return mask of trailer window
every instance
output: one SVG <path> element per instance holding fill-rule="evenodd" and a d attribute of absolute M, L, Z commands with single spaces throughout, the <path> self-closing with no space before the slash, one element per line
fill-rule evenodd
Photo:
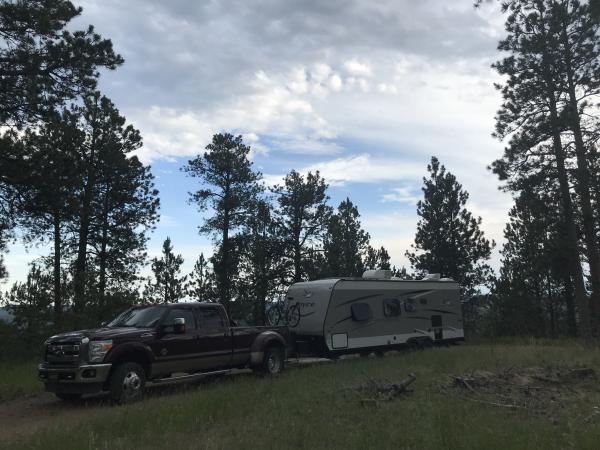
<path fill-rule="evenodd" d="M 416 309 L 415 304 L 415 300 L 414 298 L 410 298 L 406 300 L 405 299 L 404 305 L 405 311 L 408 312 L 414 312 Z"/>
<path fill-rule="evenodd" d="M 399 300 L 394 298 L 383 299 L 383 308 L 384 316 L 389 317 L 393 317 L 401 315 L 401 305 Z"/>
<path fill-rule="evenodd" d="M 352 319 L 356 321 L 366 321 L 371 320 L 372 316 L 372 311 L 370 306 L 366 303 L 354 303 L 351 307 Z"/>

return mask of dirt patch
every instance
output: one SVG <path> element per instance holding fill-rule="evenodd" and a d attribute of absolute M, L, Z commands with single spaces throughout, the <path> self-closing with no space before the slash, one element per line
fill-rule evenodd
<path fill-rule="evenodd" d="M 557 424 L 567 403 L 577 397 L 583 396 L 588 392 L 599 392 L 597 372 L 589 367 L 575 366 L 545 366 L 543 367 L 511 367 L 493 371 L 476 370 L 453 376 L 438 386 L 444 394 L 453 393 L 463 399 L 509 410 L 523 410 L 546 417 Z M 597 407 L 591 407 L 590 414 L 582 419 L 588 421 L 594 420 L 600 413 Z"/>
<path fill-rule="evenodd" d="M 353 399 L 357 399 L 364 405 L 377 405 L 381 402 L 393 400 L 411 393 L 409 386 L 416 380 L 416 376 L 412 373 L 406 378 L 398 381 L 394 381 L 387 379 L 369 379 L 354 386 L 347 387 L 347 392 Z"/>
<path fill-rule="evenodd" d="M 0 402 L 0 427 L 2 431 L 0 435 L 0 448 L 3 441 L 8 441 L 22 436 L 26 436 L 42 428 L 53 425 L 58 419 L 67 418 L 71 421 L 85 420 L 93 415 L 98 411 L 106 407 L 108 403 L 105 397 L 97 396 L 78 402 L 68 403 L 58 400 L 54 395 L 47 393 L 40 393 L 6 401 Z"/>

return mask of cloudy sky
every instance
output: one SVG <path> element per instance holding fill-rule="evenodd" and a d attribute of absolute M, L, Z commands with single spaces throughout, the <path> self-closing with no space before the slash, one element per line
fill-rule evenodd
<path fill-rule="evenodd" d="M 184 255 L 188 270 L 200 251 L 211 253 L 211 240 L 196 233 L 202 216 L 187 201 L 187 192 L 197 187 L 178 170 L 192 156 L 202 152 L 214 132 L 225 131 L 242 134 L 253 149 L 253 162 L 269 182 L 275 182 L 290 170 L 320 170 L 330 185 L 331 204 L 335 206 L 348 195 L 358 207 L 373 243 L 387 247 L 395 265 L 406 265 L 405 253 L 413 239 L 416 225 L 415 203 L 421 195 L 421 181 L 432 154 L 437 156 L 470 193 L 469 208 L 483 219 L 485 234 L 500 243 L 511 197 L 497 191 L 498 181 L 485 167 L 501 155 L 502 145 L 490 136 L 500 99 L 492 84 L 499 79 L 489 66 L 499 55 L 495 47 L 502 36 L 502 16 L 493 4 L 474 10 L 473 0 L 305 1 L 263 0 L 199 1 L 175 0 L 87 0 L 78 2 L 84 10 L 74 27 L 93 24 L 104 37 L 109 37 L 126 62 L 119 70 L 102 75 L 100 88 L 142 133 L 145 146 L 138 152 L 142 160 L 152 165 L 161 194 L 161 220 L 150 242 L 150 255 L 158 255 L 163 238 L 171 235 L 176 251 Z M 43 247 L 26 249 L 15 244 L 6 260 L 13 280 L 24 279 L 30 259 L 49 250 Z M 492 262 L 498 268 L 497 251 Z"/>

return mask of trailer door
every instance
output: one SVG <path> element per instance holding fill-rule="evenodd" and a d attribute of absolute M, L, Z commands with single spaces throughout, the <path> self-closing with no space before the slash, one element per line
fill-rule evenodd
<path fill-rule="evenodd" d="M 435 340 L 442 340 L 443 338 L 443 333 L 442 316 L 440 315 L 432 315 L 431 318 L 431 325 L 434 332 L 434 336 Z"/>

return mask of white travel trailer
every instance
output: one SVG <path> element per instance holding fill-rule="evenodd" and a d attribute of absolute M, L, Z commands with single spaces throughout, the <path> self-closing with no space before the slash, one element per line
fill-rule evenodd
<path fill-rule="evenodd" d="M 286 297 L 286 322 L 295 338 L 297 354 L 314 354 L 330 357 L 346 353 L 359 353 L 380 352 L 409 346 L 420 347 L 464 340 L 459 284 L 450 279 L 440 279 L 438 275 L 429 275 L 422 280 L 410 281 L 392 278 L 389 270 L 372 270 L 364 273 L 362 278 L 338 278 L 296 283 L 289 288 Z"/>

